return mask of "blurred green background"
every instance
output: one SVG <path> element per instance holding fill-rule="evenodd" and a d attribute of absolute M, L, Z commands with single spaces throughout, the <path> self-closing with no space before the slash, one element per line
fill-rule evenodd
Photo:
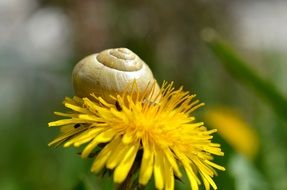
<path fill-rule="evenodd" d="M 228 115 L 223 117 L 224 121 L 220 123 L 231 131 L 215 135 L 214 141 L 221 143 L 226 156 L 216 159 L 217 163 L 226 167 L 227 171 L 219 173 L 215 180 L 219 189 L 230 190 L 287 190 L 287 127 L 286 122 L 287 74 L 287 1 L 279 0 L 260 1 L 198 0 L 164 1 L 166 0 L 148 1 L 73 0 L 0 0 L 0 120 L 0 190 L 44 189 L 62 190 L 79 189 L 112 189 L 111 180 L 106 177 L 102 179 L 89 171 L 92 160 L 83 161 L 77 154 L 77 149 L 50 148 L 46 145 L 59 133 L 56 129 L 49 129 L 47 123 L 56 119 L 52 112 L 64 110 L 61 103 L 65 96 L 73 96 L 71 73 L 74 65 L 85 56 L 108 48 L 119 47 L 127 47 L 139 55 L 151 68 L 160 84 L 163 80 L 175 81 L 176 86 L 184 85 L 185 90 L 195 93 L 207 104 L 195 115 L 201 120 L 209 119 L 209 109 L 216 107 L 223 107 L 236 112 L 238 117 L 246 123 L 248 130 L 244 132 L 236 124 L 228 123 Z M 254 142 L 258 142 L 250 156 L 239 150 L 240 146 L 250 147 Z M 177 183 L 177 189 L 187 189 L 188 182 Z M 216 122 L 206 123 L 207 127 L 216 127 Z M 237 139 L 237 144 L 230 142 L 228 138 Z M 248 136 L 250 130 L 253 135 Z"/>

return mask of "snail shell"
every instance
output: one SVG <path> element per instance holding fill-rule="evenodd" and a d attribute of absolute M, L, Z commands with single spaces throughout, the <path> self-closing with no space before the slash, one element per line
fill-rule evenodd
<path fill-rule="evenodd" d="M 121 94 L 126 91 L 128 86 L 135 81 L 140 95 L 146 90 L 148 84 L 152 85 L 151 84 L 155 82 L 155 80 L 151 71 L 147 65 L 134 53 L 130 50 L 126 48 L 119 48 L 115 49 L 108 49 L 96 54 L 91 55 L 81 60 L 75 67 L 72 75 L 73 81 L 73 85 L 76 95 L 80 97 L 87 97 L 92 98 L 91 95 L 92 93 L 103 98 L 108 102 L 113 102 L 111 95 Z M 159 86 L 156 84 L 154 96 L 159 93 Z"/>

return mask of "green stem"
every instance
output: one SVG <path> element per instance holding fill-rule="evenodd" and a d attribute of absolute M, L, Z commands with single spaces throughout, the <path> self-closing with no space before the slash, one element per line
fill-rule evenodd
<path fill-rule="evenodd" d="M 273 110 L 284 119 L 287 119 L 286 115 L 287 111 L 287 99 L 277 90 L 273 84 L 266 80 L 265 80 L 258 74 L 248 66 L 249 64 L 242 59 L 237 55 L 233 49 L 222 41 L 221 41 L 213 34 L 214 36 L 205 39 L 207 43 L 213 52 L 220 61 L 224 66 L 232 75 L 234 77 L 250 87 L 251 87 L 272 106 Z"/>

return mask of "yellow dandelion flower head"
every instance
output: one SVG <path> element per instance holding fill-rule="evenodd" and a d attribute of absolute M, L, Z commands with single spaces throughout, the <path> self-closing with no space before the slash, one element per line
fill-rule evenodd
<path fill-rule="evenodd" d="M 208 124 L 213 128 L 217 129 L 219 134 L 237 151 L 245 156 L 250 159 L 254 159 L 258 153 L 259 147 L 260 146 L 259 142 L 259 138 L 256 130 L 246 121 L 244 119 L 235 109 L 228 107 L 220 106 L 218 107 L 214 107 L 209 109 L 205 114 L 205 119 Z"/>
<path fill-rule="evenodd" d="M 154 92 L 155 85 L 148 85 L 145 95 L 140 96 L 135 85 L 133 85 L 132 90 L 127 93 L 113 97 L 115 104 L 109 103 L 100 97 L 94 96 L 95 100 L 77 97 L 71 98 L 65 98 L 64 103 L 65 107 L 71 109 L 72 113 L 63 113 L 55 112 L 56 115 L 63 116 L 68 118 L 48 123 L 51 126 L 61 126 L 61 135 L 48 145 L 55 145 L 64 144 L 64 147 L 73 146 L 77 147 L 83 144 L 86 144 L 81 154 L 83 158 L 87 157 L 97 149 L 95 159 L 91 168 L 92 172 L 98 172 L 105 168 L 113 170 L 113 178 L 115 183 L 122 183 L 127 177 L 132 168 L 137 162 L 139 170 L 138 181 L 141 185 L 146 185 L 153 174 L 156 188 L 170 190 L 174 189 L 174 178 L 181 178 L 183 169 L 184 169 L 190 182 L 190 185 L 193 190 L 198 190 L 198 186 L 203 182 L 206 189 L 210 189 L 210 186 L 217 190 L 217 187 L 212 178 L 216 173 L 215 169 L 224 170 L 224 168 L 212 162 L 214 155 L 223 155 L 219 144 L 211 143 L 212 135 L 216 130 L 208 130 L 203 126 L 203 122 L 195 122 L 192 112 L 204 104 L 194 99 L 195 95 L 191 95 L 187 92 L 183 91 L 182 87 L 176 90 L 171 83 L 164 82 L 161 88 L 160 94 L 153 99 L 159 101 L 146 101 L 146 97 L 150 97 L 150 93 Z"/>

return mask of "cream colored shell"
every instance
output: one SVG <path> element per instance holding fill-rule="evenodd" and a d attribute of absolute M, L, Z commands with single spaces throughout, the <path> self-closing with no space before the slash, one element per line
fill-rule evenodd
<path fill-rule="evenodd" d="M 112 100 L 110 95 L 122 94 L 133 81 L 135 80 L 140 93 L 143 93 L 149 83 L 152 84 L 155 80 L 151 71 L 147 65 L 134 53 L 130 50 L 126 48 L 119 48 L 115 49 L 111 49 L 105 50 L 99 53 L 91 55 L 81 60 L 75 67 L 72 75 L 73 81 L 73 85 L 76 95 L 80 97 L 87 97 L 91 98 L 90 94 L 92 93 L 105 99 L 106 101 L 111 102 Z M 159 92 L 159 88 L 157 84 L 156 85 L 155 95 Z"/>

